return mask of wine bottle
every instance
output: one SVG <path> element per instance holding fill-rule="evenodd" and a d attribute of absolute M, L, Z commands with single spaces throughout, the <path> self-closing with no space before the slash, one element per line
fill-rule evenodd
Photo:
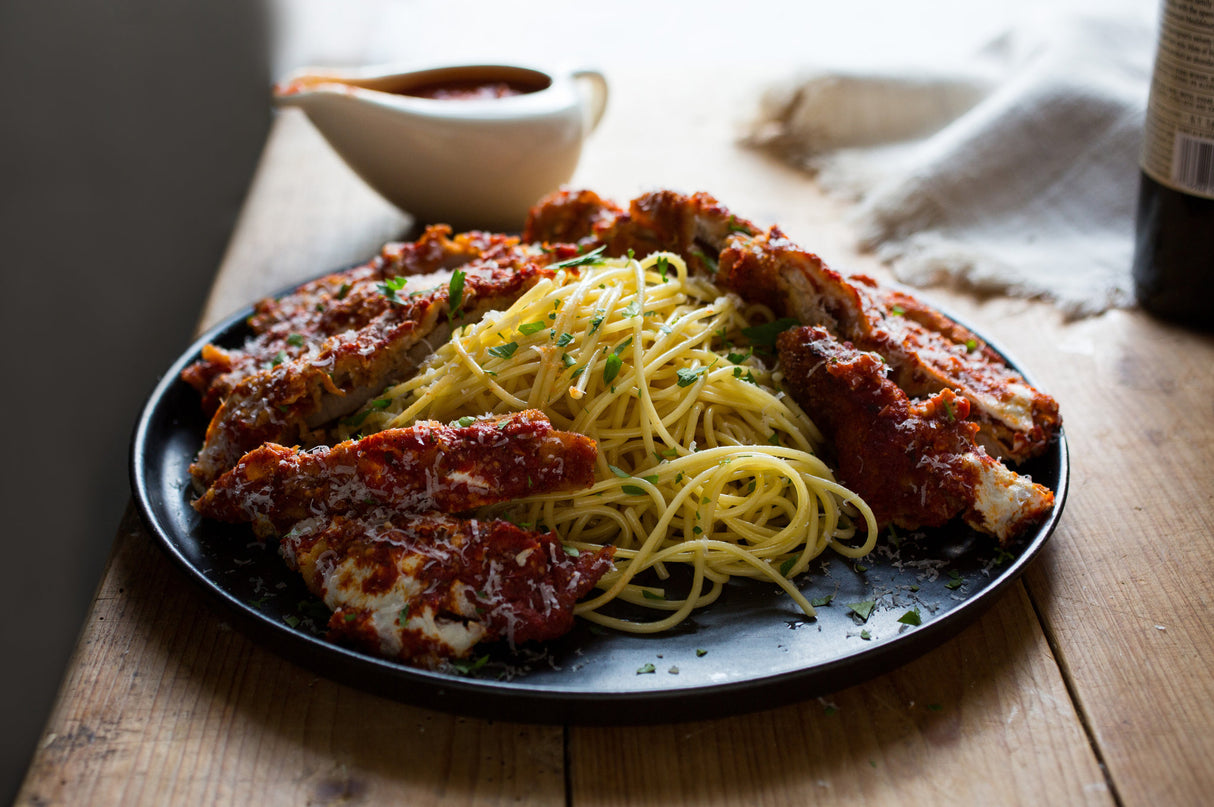
<path fill-rule="evenodd" d="M 1159 43 L 1148 103 L 1141 166 L 1133 273 L 1135 291 L 1141 307 L 1155 315 L 1195 327 L 1214 330 L 1214 4 L 1208 0 L 1165 0 L 1161 17 Z"/>

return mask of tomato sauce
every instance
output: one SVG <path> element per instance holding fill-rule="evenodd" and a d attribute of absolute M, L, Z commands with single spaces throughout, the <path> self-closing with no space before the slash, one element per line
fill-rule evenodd
<path fill-rule="evenodd" d="M 462 81 L 446 81 L 421 85 L 400 90 L 397 94 L 413 97 L 440 100 L 462 101 L 469 100 L 489 100 L 522 95 L 538 91 L 544 87 L 514 81 L 496 80 L 464 80 Z"/>

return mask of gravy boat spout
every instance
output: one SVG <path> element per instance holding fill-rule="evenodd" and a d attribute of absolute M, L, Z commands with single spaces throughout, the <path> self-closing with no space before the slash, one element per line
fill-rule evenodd
<path fill-rule="evenodd" d="M 424 223 L 443 222 L 460 229 L 518 230 L 532 204 L 571 179 L 579 159 L 584 140 L 596 127 L 605 110 L 608 93 L 606 78 L 594 69 L 557 72 L 509 65 L 469 65 L 398 72 L 363 72 L 308 71 L 293 75 L 274 87 L 274 100 L 279 107 L 299 107 L 353 171 L 386 199 Z"/>

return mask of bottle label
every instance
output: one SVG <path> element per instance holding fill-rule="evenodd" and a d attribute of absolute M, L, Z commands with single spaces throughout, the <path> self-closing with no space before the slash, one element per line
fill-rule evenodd
<path fill-rule="evenodd" d="M 1141 166 L 1143 171 L 1162 184 L 1182 192 L 1214 199 L 1214 0 L 1166 0 L 1163 7 L 1159 45 L 1148 104 Z"/>

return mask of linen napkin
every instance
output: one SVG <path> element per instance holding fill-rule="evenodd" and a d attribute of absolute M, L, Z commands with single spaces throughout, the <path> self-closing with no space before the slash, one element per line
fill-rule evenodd
<path fill-rule="evenodd" d="M 860 244 L 890 264 L 897 279 L 912 285 L 950 284 L 975 291 L 1052 299 L 1069 317 L 1085 316 L 1134 303 L 1130 275 L 1140 145 L 1155 37 L 1153 18 L 1142 13 L 1040 20 L 1008 31 L 963 65 L 874 72 L 816 70 L 769 89 L 747 130 L 746 143 L 771 149 L 816 174 L 823 188 L 856 201 L 853 214 Z"/>

